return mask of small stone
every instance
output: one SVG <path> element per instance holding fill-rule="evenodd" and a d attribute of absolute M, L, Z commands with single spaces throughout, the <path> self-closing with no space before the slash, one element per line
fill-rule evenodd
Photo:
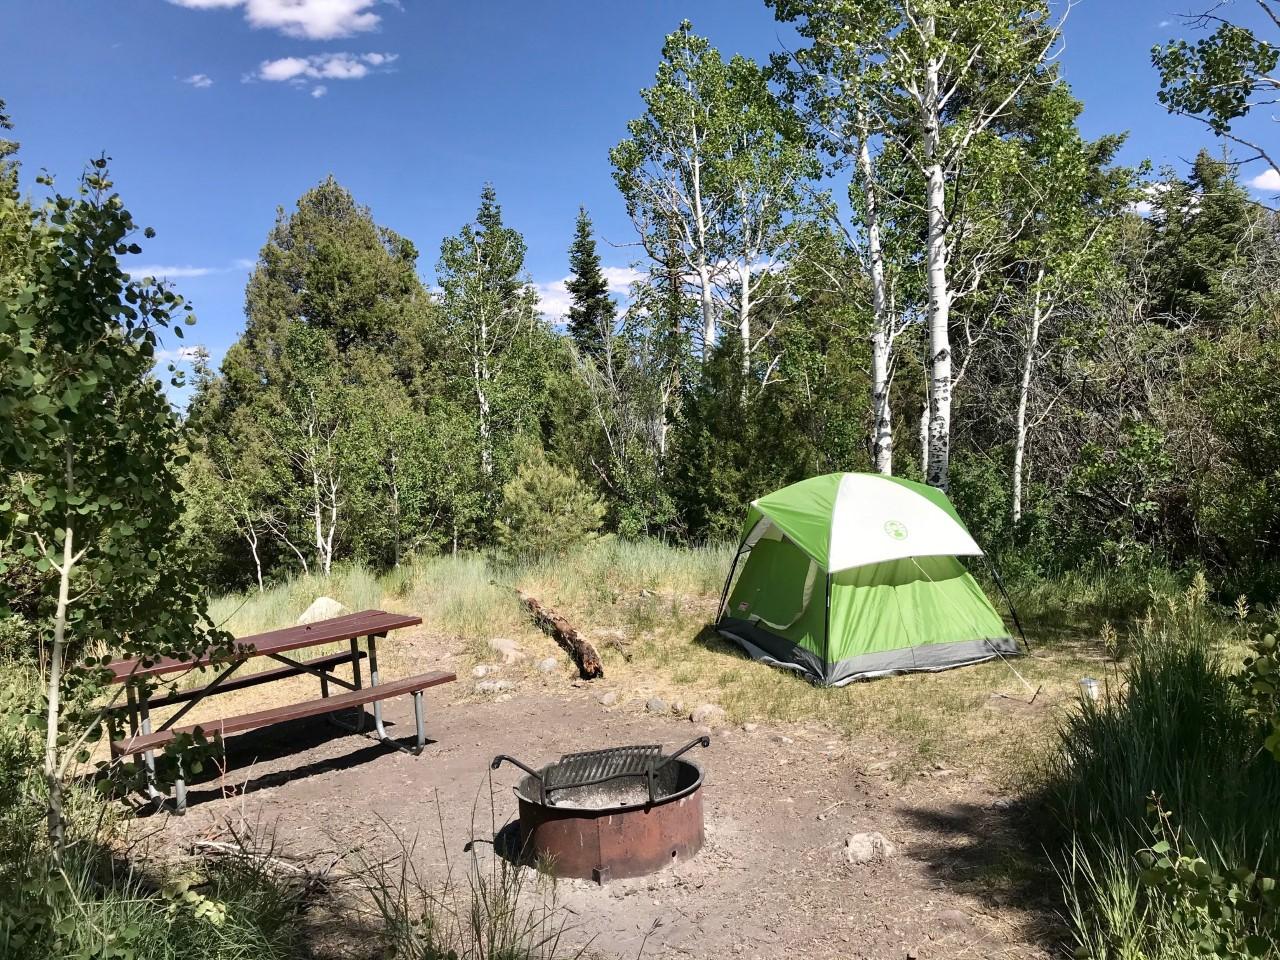
<path fill-rule="evenodd" d="M 543 673 L 552 673 L 557 671 L 559 664 L 558 658 L 554 657 L 548 657 L 538 662 L 537 669 Z"/>
<path fill-rule="evenodd" d="M 778 734 L 773 737 L 774 742 L 783 745 L 788 745 L 794 742 L 792 738 L 784 735 Z"/>
<path fill-rule="evenodd" d="M 618 695 L 613 691 L 602 694 L 598 699 L 598 702 L 602 705 L 607 707 L 615 705 L 618 700 Z"/>
<path fill-rule="evenodd" d="M 750 733 L 756 732 L 759 728 L 759 723 L 749 722 L 742 725 L 743 732 Z"/>
<path fill-rule="evenodd" d="M 474 667 L 472 671 L 473 677 L 477 679 L 483 678 L 494 670 L 493 666 L 482 664 Z"/>
<path fill-rule="evenodd" d="M 874 861 L 889 859 L 896 855 L 896 847 L 879 832 L 865 832 L 853 834 L 845 840 L 845 857 L 850 864 L 862 864 Z"/>
<path fill-rule="evenodd" d="M 486 693 L 499 693 L 513 689 L 516 685 L 508 680 L 483 680 L 476 684 L 475 688 L 477 692 Z"/>
<path fill-rule="evenodd" d="M 686 712 L 686 708 L 685 703 L 681 700 L 677 700 L 672 705 L 672 713 L 683 716 Z"/>
<path fill-rule="evenodd" d="M 314 600 L 310 606 L 295 620 L 298 625 L 304 625 L 339 616 L 348 612 L 348 608 L 335 599 L 326 596 L 322 596 Z"/>
<path fill-rule="evenodd" d="M 696 726 L 713 727 L 724 723 L 726 716 L 724 709 L 714 704 L 703 704 L 693 710 L 689 717 Z"/>
<path fill-rule="evenodd" d="M 488 640 L 489 647 L 496 653 L 501 655 L 504 663 L 510 664 L 524 659 L 525 654 L 516 641 L 508 638 L 496 637 Z"/>
<path fill-rule="evenodd" d="M 648 712 L 656 714 L 666 714 L 669 710 L 667 702 L 657 697 L 653 697 L 648 700 L 646 704 L 646 708 Z"/>

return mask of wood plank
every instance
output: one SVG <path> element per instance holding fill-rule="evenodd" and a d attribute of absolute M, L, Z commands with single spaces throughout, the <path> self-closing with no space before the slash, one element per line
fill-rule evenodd
<path fill-rule="evenodd" d="M 145 664 L 138 658 L 118 660 L 107 665 L 113 674 L 113 682 L 123 682 L 129 679 L 163 675 L 215 664 L 233 662 L 237 659 L 289 651 L 383 633 L 422 623 L 421 616 L 391 613 L 380 610 L 366 610 L 312 624 L 292 626 L 236 639 L 236 648 L 242 652 L 237 656 L 217 658 L 205 657 L 187 660 L 160 658 Z"/>
<path fill-rule="evenodd" d="M 112 750 L 116 755 L 136 753 L 161 746 L 182 733 L 192 733 L 199 730 L 209 737 L 216 735 L 224 736 L 281 722 L 333 712 L 412 693 L 456 680 L 456 673 L 442 671 L 435 671 L 329 697 L 287 705 L 232 717 L 206 721 L 123 739 L 112 743 Z"/>
<path fill-rule="evenodd" d="M 295 676 L 308 675 L 309 671 L 300 667 L 286 665 L 278 668 L 266 670 L 243 676 L 230 678 L 211 691 L 203 686 L 158 697 L 149 698 L 147 704 L 150 709 L 157 709 L 209 695 L 217 695 Z M 299 662 L 306 667 L 321 669 L 352 662 L 350 650 Z M 357 659 L 364 660 L 368 654 L 362 650 L 357 653 Z M 127 704 L 119 704 L 115 710 L 128 710 Z"/>

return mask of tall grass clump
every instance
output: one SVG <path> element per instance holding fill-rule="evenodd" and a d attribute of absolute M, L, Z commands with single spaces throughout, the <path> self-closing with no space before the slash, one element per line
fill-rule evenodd
<path fill-rule="evenodd" d="M 357 862 L 355 873 L 363 884 L 384 954 L 405 960 L 569 960 L 583 956 L 585 950 L 566 947 L 567 914 L 556 902 L 555 880 L 549 872 L 525 867 L 494 852 L 487 863 L 480 857 L 481 843 L 468 843 L 461 878 L 445 850 L 449 867 L 443 881 L 425 879 L 416 868 L 415 843 L 402 841 L 398 855 L 389 860 Z"/>
<path fill-rule="evenodd" d="M 1206 948 L 1205 924 L 1214 923 L 1215 897 L 1231 901 L 1228 880 L 1240 871 L 1272 876 L 1280 872 L 1277 812 L 1280 808 L 1280 764 L 1261 748 L 1265 732 L 1232 672 L 1241 629 L 1215 617 L 1207 602 L 1203 578 L 1198 578 L 1181 598 L 1157 601 L 1135 631 L 1130 662 L 1108 679 L 1107 695 L 1097 703 L 1086 699 L 1060 723 L 1058 748 L 1044 770 L 1044 796 L 1056 826 L 1059 864 L 1067 889 L 1068 910 L 1083 957 L 1171 960 L 1195 955 L 1234 956 Z M 1263 921 L 1237 910 L 1241 937 Z M 1185 884 L 1188 879 L 1218 888 L 1198 892 Z"/>

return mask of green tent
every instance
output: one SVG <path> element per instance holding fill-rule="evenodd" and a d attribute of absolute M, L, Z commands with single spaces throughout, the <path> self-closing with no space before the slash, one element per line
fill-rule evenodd
<path fill-rule="evenodd" d="M 842 685 L 850 681 L 911 671 L 937 671 L 1019 652 L 998 613 L 957 557 L 982 554 L 944 493 L 927 485 L 875 474 L 837 473 L 807 479 L 752 502 L 722 598 L 716 629 L 758 659 L 799 672 L 821 685 Z"/>

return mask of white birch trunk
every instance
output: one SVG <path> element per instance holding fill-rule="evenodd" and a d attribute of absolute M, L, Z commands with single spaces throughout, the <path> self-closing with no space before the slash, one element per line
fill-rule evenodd
<path fill-rule="evenodd" d="M 1027 413 L 1035 359 L 1041 327 L 1043 322 L 1041 284 L 1045 269 L 1041 267 L 1037 276 L 1033 312 L 1024 352 L 1016 417 L 1016 429 L 1012 483 L 1012 518 L 1015 525 L 1022 519 L 1024 462 L 1027 439 Z"/>
<path fill-rule="evenodd" d="M 255 566 L 256 579 L 260 594 L 264 592 L 264 586 L 261 561 L 258 551 L 258 535 L 251 516 L 246 514 L 246 521 L 245 538 L 250 549 Z"/>
<path fill-rule="evenodd" d="M 741 293 L 739 305 L 739 333 L 741 341 L 741 371 L 743 379 L 742 393 L 745 401 L 751 377 L 751 354 L 752 350 L 750 313 L 751 305 L 751 270 L 750 261 L 745 261 L 740 269 L 740 277 Z"/>
<path fill-rule="evenodd" d="M 947 240 L 945 175 L 940 156 L 940 135 L 939 60 L 930 49 L 921 104 L 921 117 L 924 139 L 924 174 L 926 179 L 927 233 L 926 263 L 929 298 L 928 317 L 931 414 L 926 479 L 929 484 L 945 491 L 949 485 L 952 367 L 950 340 L 950 291 L 947 270 Z M 925 39 L 931 45 L 935 29 L 934 19 L 930 15 L 924 22 Z"/>
<path fill-rule="evenodd" d="M 919 428 L 920 460 L 922 471 L 926 468 L 929 450 L 929 431 L 931 420 L 931 409 L 927 392 L 922 407 Z"/>
<path fill-rule="evenodd" d="M 874 331 L 872 339 L 873 457 L 874 469 L 884 475 L 892 475 L 893 438 L 890 399 L 890 373 L 893 342 L 892 319 L 889 315 L 888 293 L 875 186 L 865 124 L 861 130 L 858 159 L 867 214 L 868 254 L 871 279 Z"/>
<path fill-rule="evenodd" d="M 883 475 L 892 475 L 893 438 L 890 405 L 890 382 L 889 365 L 891 348 L 887 331 L 877 323 L 872 340 L 873 462 L 875 471 Z"/>
<path fill-rule="evenodd" d="M 49 838 L 56 860 L 60 860 L 65 838 L 62 780 L 58 762 L 58 740 L 60 720 L 60 688 L 65 656 L 66 631 L 70 598 L 70 581 L 73 568 L 78 558 L 74 551 L 74 529 L 70 523 L 68 513 L 68 521 L 64 529 L 62 562 L 57 568 L 59 575 L 59 591 L 55 612 L 52 648 L 50 653 L 47 692 L 46 738 L 44 764 L 44 774 L 48 793 L 47 808 L 47 828 Z M 73 463 L 71 447 L 69 441 L 65 450 L 65 472 L 67 493 L 73 492 Z"/>

